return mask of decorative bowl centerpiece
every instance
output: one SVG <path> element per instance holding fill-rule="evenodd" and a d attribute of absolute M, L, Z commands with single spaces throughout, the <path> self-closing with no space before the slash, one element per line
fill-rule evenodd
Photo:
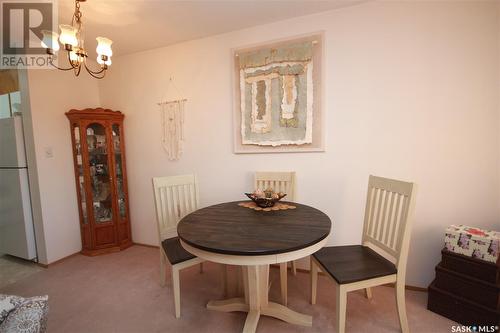
<path fill-rule="evenodd" d="M 273 207 L 275 204 L 277 202 L 286 196 L 286 194 L 282 192 L 274 192 L 274 189 L 269 188 L 265 190 L 258 189 L 251 193 L 245 193 L 245 195 L 253 201 L 256 205 L 260 207 L 265 208 Z"/>

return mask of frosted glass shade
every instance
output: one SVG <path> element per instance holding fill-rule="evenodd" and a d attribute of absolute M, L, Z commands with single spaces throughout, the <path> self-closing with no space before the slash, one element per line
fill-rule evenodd
<path fill-rule="evenodd" d="M 112 56 L 112 52 L 111 45 L 113 43 L 110 39 L 103 37 L 97 37 L 96 39 L 98 44 L 97 45 L 96 51 L 98 55 L 99 56 L 104 55 L 110 57 Z"/>
<path fill-rule="evenodd" d="M 105 62 L 99 54 L 97 57 L 97 63 L 101 65 L 106 64 L 104 65 L 110 66 L 112 64 L 111 57 L 108 57 L 108 58 Z"/>
<path fill-rule="evenodd" d="M 76 36 L 77 32 L 76 28 L 70 25 L 60 25 L 61 34 L 60 35 L 59 40 L 63 45 L 68 44 L 73 46 L 74 47 L 78 45 L 78 40 Z"/>
<path fill-rule="evenodd" d="M 56 52 L 59 50 L 60 46 L 58 42 L 58 37 L 60 36 L 56 33 L 51 31 L 46 30 L 42 30 L 43 38 L 41 43 L 42 47 L 53 50 Z"/>

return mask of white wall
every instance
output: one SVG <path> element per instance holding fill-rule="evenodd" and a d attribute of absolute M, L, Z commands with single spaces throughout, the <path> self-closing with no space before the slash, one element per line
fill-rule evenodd
<path fill-rule="evenodd" d="M 426 287 L 433 277 L 443 243 L 443 230 L 448 224 L 461 223 L 499 228 L 499 64 L 497 3 L 491 2 L 393 2 L 370 3 L 253 28 L 116 58 L 108 77 L 99 83 L 102 106 L 124 111 L 133 240 L 140 243 L 158 244 L 150 177 L 196 172 L 200 179 L 202 205 L 243 198 L 242 192 L 251 189 L 252 171 L 257 170 L 296 170 L 298 175 L 298 200 L 324 210 L 333 220 L 333 235 L 329 244 L 347 244 L 360 242 L 365 195 L 368 175 L 373 174 L 414 181 L 419 185 L 416 215 L 408 269 L 408 284 Z M 325 30 L 326 54 L 325 74 L 327 153 L 237 155 L 232 153 L 232 119 L 231 48 L 312 32 Z M 179 162 L 169 162 L 160 144 L 160 117 L 156 104 L 165 94 L 175 96 L 172 90 L 166 92 L 170 75 L 188 100 L 187 104 L 185 153 Z"/>
<path fill-rule="evenodd" d="M 23 115 L 23 123 L 24 137 L 28 170 L 28 174 L 30 190 L 31 208 L 34 228 L 38 262 L 44 264 L 48 264 L 44 229 L 38 176 L 37 157 L 33 130 L 34 128 L 33 121 L 33 117 L 30 106 L 30 100 L 28 76 L 28 70 L 18 70 L 19 85 L 21 93 L 21 111 Z"/>
<path fill-rule="evenodd" d="M 97 81 L 84 73 L 77 79 L 71 72 L 65 72 L 54 70 L 29 70 L 28 75 L 31 112 L 40 195 L 46 256 L 40 258 L 41 263 L 47 264 L 77 252 L 81 251 L 81 241 L 79 225 L 79 221 L 69 123 L 64 113 L 73 108 L 78 108 L 96 107 L 100 105 Z M 45 148 L 51 148 L 53 152 L 53 157 L 48 159 L 45 155 Z"/>

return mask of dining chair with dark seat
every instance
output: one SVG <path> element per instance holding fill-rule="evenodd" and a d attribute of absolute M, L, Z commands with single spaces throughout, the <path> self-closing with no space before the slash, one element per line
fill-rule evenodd
<path fill-rule="evenodd" d="M 296 173 L 292 171 L 290 172 L 281 172 L 277 171 L 265 172 L 260 171 L 255 173 L 254 178 L 254 183 L 255 189 L 259 189 L 264 190 L 271 187 L 276 192 L 282 192 L 286 194 L 285 201 L 295 201 L 296 185 Z M 280 277 L 281 299 L 281 303 L 286 306 L 287 304 L 287 281 L 288 261 L 280 264 Z M 293 275 L 297 274 L 296 262 L 291 260 L 290 264 Z"/>
<path fill-rule="evenodd" d="M 178 237 L 172 237 L 174 238 L 169 238 L 162 241 L 161 244 L 162 248 L 165 253 L 170 264 L 173 265 L 178 264 L 191 259 L 196 258 L 195 256 L 185 250 L 182 246 Z"/>
<path fill-rule="evenodd" d="M 184 216 L 198 209 L 199 199 L 198 186 L 195 175 L 179 175 L 181 176 L 159 177 L 152 178 L 159 237 L 161 245 L 160 250 L 160 283 L 163 287 L 166 282 L 166 265 L 168 260 L 172 268 L 172 280 L 174 297 L 175 315 L 176 319 L 180 317 L 180 286 L 179 275 L 180 270 L 189 267 L 200 264 L 200 272 L 202 269 L 202 264 L 204 260 L 195 256 L 188 252 L 183 248 L 177 235 L 177 224 Z"/>
<path fill-rule="evenodd" d="M 372 297 L 371 287 L 392 283 L 396 283 L 395 289 L 396 293 L 397 309 L 402 332 L 409 332 L 405 302 L 405 279 L 406 267 L 415 199 L 416 184 L 374 176 L 370 176 L 369 181 L 363 230 L 362 245 L 356 245 L 325 247 L 311 256 L 311 303 L 316 304 L 318 267 L 336 284 L 336 324 L 337 332 L 341 333 L 345 331 L 347 292 L 361 289 L 365 289 L 367 299 Z"/>

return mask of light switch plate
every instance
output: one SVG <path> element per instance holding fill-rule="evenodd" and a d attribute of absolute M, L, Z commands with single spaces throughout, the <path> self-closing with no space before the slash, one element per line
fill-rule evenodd
<path fill-rule="evenodd" d="M 53 151 L 52 147 L 45 147 L 44 149 L 46 159 L 47 158 L 53 158 Z"/>

